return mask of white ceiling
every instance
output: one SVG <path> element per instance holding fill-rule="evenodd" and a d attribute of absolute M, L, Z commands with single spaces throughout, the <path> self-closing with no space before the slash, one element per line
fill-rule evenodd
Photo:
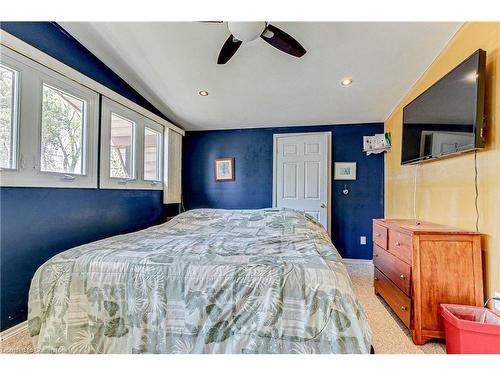
<path fill-rule="evenodd" d="M 339 22 L 270 22 L 291 35 L 303 45 L 308 52 L 300 59 L 283 53 L 260 39 L 243 44 L 230 61 L 224 65 L 216 65 L 218 53 L 229 34 L 226 24 L 194 22 L 102 22 L 60 22 L 61 26 L 93 53 L 174 122 L 188 130 L 373 122 L 384 121 L 416 81 L 439 54 L 462 23 L 422 22 L 397 23 Z M 354 82 L 351 87 L 341 87 L 339 81 L 346 77 L 352 77 Z M 210 94 L 204 98 L 197 93 L 202 89 Z"/>

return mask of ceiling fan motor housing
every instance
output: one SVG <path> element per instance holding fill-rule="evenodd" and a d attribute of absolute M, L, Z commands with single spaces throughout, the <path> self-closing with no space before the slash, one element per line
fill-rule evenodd
<path fill-rule="evenodd" d="M 233 36 L 235 38 L 241 41 L 246 42 L 252 41 L 258 39 L 265 30 L 266 28 L 266 22 L 228 22 L 227 25 L 229 30 Z"/>

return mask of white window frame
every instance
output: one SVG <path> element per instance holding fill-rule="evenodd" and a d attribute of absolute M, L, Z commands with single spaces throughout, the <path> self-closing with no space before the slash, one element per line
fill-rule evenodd
<path fill-rule="evenodd" d="M 156 190 L 162 190 L 163 188 L 163 152 L 164 127 L 148 118 L 104 96 L 103 95 L 101 106 L 101 132 L 100 155 L 100 178 L 99 187 L 102 189 L 133 189 Z M 133 177 L 127 179 L 110 177 L 111 127 L 111 114 L 113 113 L 135 123 L 133 137 L 133 167 L 134 165 Z M 144 180 L 144 138 L 145 126 L 159 133 L 161 138 L 159 143 L 159 171 L 160 179 L 157 181 L 150 181 Z"/>
<path fill-rule="evenodd" d="M 6 63 L 2 60 L 0 61 L 3 66 L 14 73 L 13 87 L 12 110 L 11 119 L 12 123 L 11 136 L 11 146 L 10 155 L 11 167 L 0 167 L 0 170 L 16 170 L 18 165 L 19 153 L 18 149 L 19 123 L 19 110 L 20 92 L 20 88 L 21 72 L 15 68 Z"/>
<path fill-rule="evenodd" d="M 98 132 L 99 94 L 92 90 L 49 69 L 44 66 L 13 51 L 3 46 L 0 59 L 3 64 L 18 72 L 17 134 L 15 150 L 17 151 L 17 164 L 15 169 L 2 169 L 0 173 L 0 186 L 92 188 L 97 188 Z M 86 101 L 83 134 L 85 146 L 82 150 L 83 174 L 63 173 L 40 171 L 41 161 L 42 93 L 44 83 L 78 98 Z"/>
<path fill-rule="evenodd" d="M 162 175 L 163 153 L 163 146 L 164 132 L 164 128 L 158 124 L 145 123 L 143 129 L 143 172 L 142 176 L 144 181 L 157 184 L 162 182 Z M 146 128 L 153 132 L 159 135 L 159 138 L 156 145 L 157 149 L 157 156 L 156 160 L 157 164 L 158 179 L 155 180 L 147 179 L 146 180 L 144 168 L 145 166 L 146 144 Z"/>

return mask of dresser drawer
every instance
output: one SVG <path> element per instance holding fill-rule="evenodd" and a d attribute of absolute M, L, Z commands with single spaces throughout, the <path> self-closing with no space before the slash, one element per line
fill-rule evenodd
<path fill-rule="evenodd" d="M 411 266 L 404 262 L 387 251 L 374 244 L 374 265 L 381 271 L 408 296 L 410 295 L 410 282 Z"/>
<path fill-rule="evenodd" d="M 391 229 L 389 230 L 388 243 L 388 248 L 389 252 L 405 262 L 411 265 L 412 253 L 412 236 Z"/>
<path fill-rule="evenodd" d="M 379 225 L 374 222 L 373 225 L 373 241 L 379 246 L 385 249 L 387 249 L 387 228 L 383 226 Z"/>
<path fill-rule="evenodd" d="M 374 283 L 375 293 L 380 294 L 387 303 L 408 328 L 410 328 L 411 306 L 411 299 L 406 295 L 394 284 L 379 270 L 375 266 L 374 271 Z"/>

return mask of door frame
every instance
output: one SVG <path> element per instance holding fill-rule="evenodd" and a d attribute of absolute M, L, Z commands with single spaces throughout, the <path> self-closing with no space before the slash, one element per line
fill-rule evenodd
<path fill-rule="evenodd" d="M 319 135 L 325 135 L 327 139 L 327 188 L 327 217 L 328 225 L 327 231 L 331 238 L 331 229 L 332 225 L 331 220 L 332 206 L 331 208 L 332 173 L 331 169 L 332 165 L 332 132 L 305 132 L 303 133 L 277 133 L 273 134 L 273 169 L 272 192 L 272 207 L 275 208 L 276 206 L 277 194 L 276 190 L 277 184 L 277 165 L 278 139 L 281 138 L 296 136 Z"/>

